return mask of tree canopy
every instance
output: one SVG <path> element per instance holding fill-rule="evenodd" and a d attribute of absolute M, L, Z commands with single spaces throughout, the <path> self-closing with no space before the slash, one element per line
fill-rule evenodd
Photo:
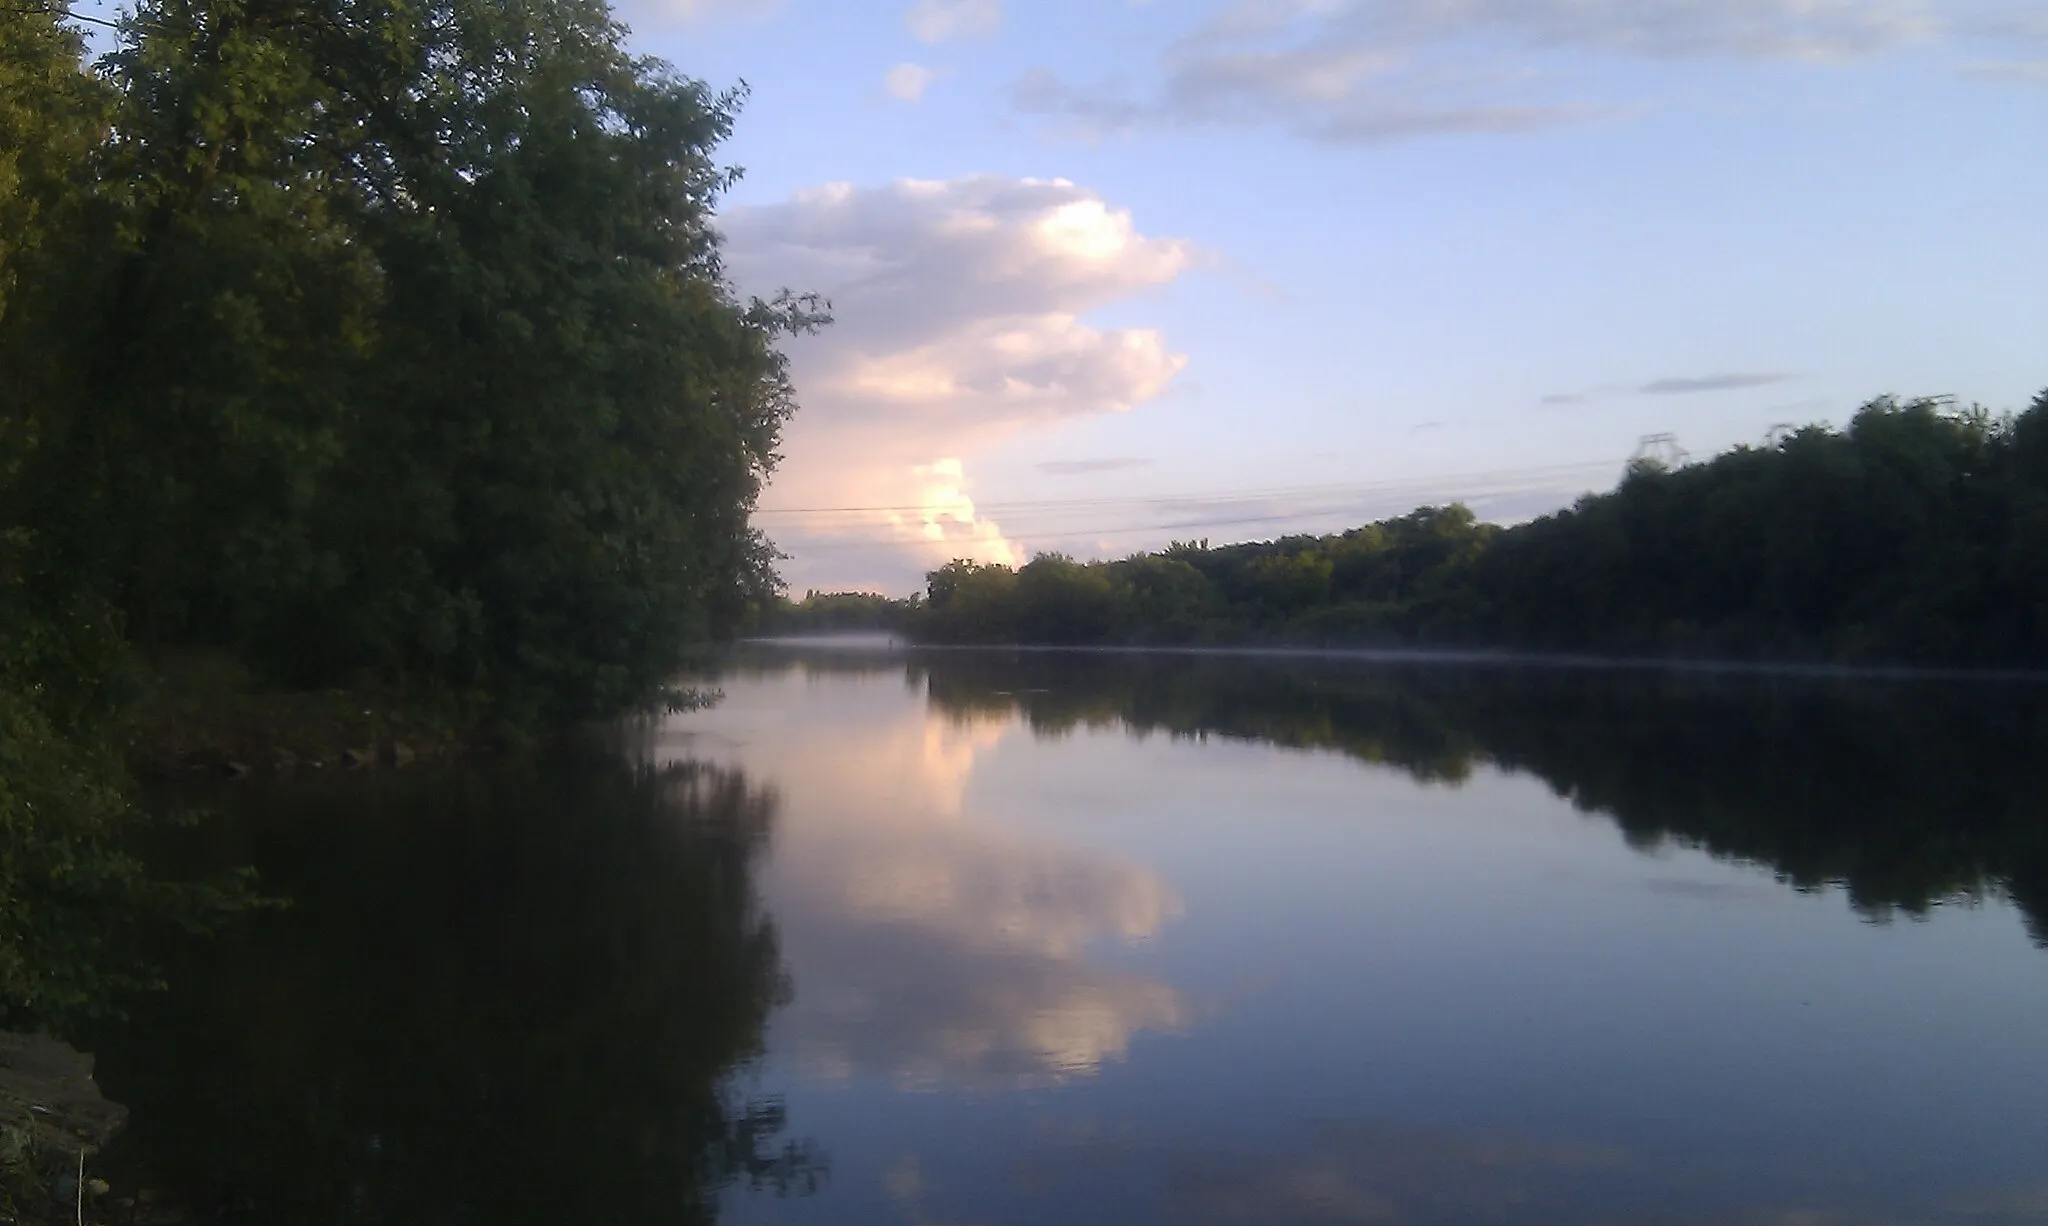
<path fill-rule="evenodd" d="M 171 649 L 225 653 L 278 686 L 376 686 L 484 720 L 522 725 L 606 716 L 657 697 L 694 641 L 726 633 L 774 592 L 773 551 L 748 521 L 794 403 L 780 339 L 826 322 L 820 302 L 801 295 L 743 300 L 725 278 L 713 210 L 736 175 L 716 158 L 742 100 L 629 52 L 604 0 L 138 0 L 96 62 L 61 7 L 0 5 L 0 1015 L 44 1020 L 84 1011 L 119 972 L 98 969 L 121 916 L 165 899 L 129 855 L 119 719 Z"/>
<path fill-rule="evenodd" d="M 359 670 L 476 692 L 535 716 L 603 714 L 649 695 L 692 641 L 727 630 L 773 587 L 772 552 L 747 519 L 794 402 L 776 338 L 824 319 L 810 298 L 741 301 L 724 280 L 712 210 L 733 175 L 714 159 L 741 100 L 630 53 L 602 0 L 333 0 L 148 0 L 134 9 L 97 74 L 50 14 L 8 12 L 7 162 L 0 166 L 0 379 L 8 386 L 5 521 L 33 532 L 17 565 L 67 576 L 110 609 L 135 642 L 227 645 L 289 682 L 332 682 Z"/>
<path fill-rule="evenodd" d="M 1267 641 L 1336 645 L 1496 647 L 1552 651 L 1968 666 L 2048 666 L 2048 391 L 2021 415 L 2002 417 L 1925 400 L 1874 399 L 1843 430 L 1811 425 L 1765 446 L 1737 448 L 1700 464 L 1669 468 L 1650 461 L 1633 464 L 1617 488 L 1513 528 L 1481 523 L 1465 506 L 1431 507 L 1340 533 L 1210 548 L 1206 541 L 1099 563 L 1044 553 L 1019 568 L 957 561 L 930 573 L 924 596 L 900 612 L 912 636 L 932 643 L 1167 644 Z"/>

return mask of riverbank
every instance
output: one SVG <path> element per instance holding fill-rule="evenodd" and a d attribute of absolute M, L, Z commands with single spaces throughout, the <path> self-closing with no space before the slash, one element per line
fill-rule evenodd
<path fill-rule="evenodd" d="M 127 1109 L 104 1098 L 93 1078 L 93 1057 L 48 1036 L 0 1032 L 0 1220 L 25 1226 L 63 1221 L 97 1221 L 93 1202 L 108 1190 L 104 1182 L 92 1176 L 86 1164 L 125 1126 Z"/>
<path fill-rule="evenodd" d="M 129 770 L 139 779 L 156 782 L 194 777 L 390 768 L 492 748 L 522 739 L 521 733 L 441 693 L 408 693 L 385 685 L 365 684 L 343 689 L 291 690 L 264 684 L 227 653 L 187 650 L 165 656 L 154 664 L 140 694 L 121 723 L 120 744 Z"/>

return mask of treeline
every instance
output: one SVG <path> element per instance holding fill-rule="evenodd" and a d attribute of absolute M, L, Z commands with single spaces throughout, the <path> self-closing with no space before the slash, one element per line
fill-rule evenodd
<path fill-rule="evenodd" d="M 1428 508 L 1340 533 L 1210 548 L 1205 541 L 1101 563 L 1044 553 L 1020 568 L 957 561 L 931 573 L 923 599 L 900 603 L 898 615 L 910 636 L 931 643 L 1194 644 L 1258 641 L 1329 645 L 1510 648 L 1548 651 L 1939 665 L 2048 666 L 2048 391 L 2017 417 L 1883 398 L 1864 405 L 1844 430 L 1817 425 L 1682 468 L 1636 462 L 1615 489 L 1529 523 L 1507 528 L 1480 522 L 1462 505 Z"/>
<path fill-rule="evenodd" d="M 899 600 L 868 592 L 822 592 L 812 589 L 799 601 L 779 595 L 761 605 L 759 613 L 747 629 L 752 633 L 766 635 L 798 635 L 861 632 L 903 633 L 909 629 L 919 602 Z"/>
<path fill-rule="evenodd" d="M 692 640 L 728 632 L 773 591 L 772 550 L 747 522 L 793 400 L 777 338 L 823 321 L 811 299 L 739 300 L 725 282 L 711 210 L 732 176 L 713 159 L 740 102 L 627 51 L 604 0 L 140 0 L 95 63 L 61 7 L 41 3 L 0 6 L 0 837 L 0 974 L 12 1000 L 23 900 L 92 880 L 89 840 L 124 808 L 110 724 L 170 648 L 226 653 L 280 686 L 374 685 L 522 724 L 606 715 L 656 695 Z"/>

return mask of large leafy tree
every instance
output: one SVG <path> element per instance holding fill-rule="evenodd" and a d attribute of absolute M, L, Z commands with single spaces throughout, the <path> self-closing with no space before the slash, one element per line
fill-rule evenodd
<path fill-rule="evenodd" d="M 372 53 L 340 61 L 343 88 L 400 106 L 365 105 L 361 231 L 386 273 L 379 359 L 367 376 L 365 443 L 349 457 L 351 499 L 337 500 L 329 529 L 348 561 L 329 635 L 374 647 L 387 665 L 489 685 L 526 701 L 582 712 L 627 702 L 670 668 L 684 643 L 728 628 L 763 581 L 766 553 L 746 520 L 793 402 L 775 336 L 817 322 L 806 301 L 736 303 L 723 279 L 710 212 L 728 178 L 711 157 L 739 101 L 626 54 L 602 3 L 480 4 L 457 0 L 405 21 L 418 40 L 347 38 Z"/>
<path fill-rule="evenodd" d="M 67 309 L 63 292 L 90 204 L 90 157 L 103 138 L 109 97 L 81 68 L 81 42 L 52 12 L 28 7 L 0 7 L 0 1020 L 15 1025 L 26 1010 L 43 1019 L 86 1004 L 100 976 L 98 945 L 115 918 L 107 897 L 133 880 L 132 865 L 109 848 L 109 830 L 124 813 L 115 767 L 100 731 L 114 695 L 120 641 L 110 611 L 51 554 L 48 519 L 37 512 L 29 481 L 71 404 L 76 372 L 62 359 L 70 347 L 57 323 Z"/>
<path fill-rule="evenodd" d="M 524 718 L 603 714 L 649 695 L 690 640 L 726 631 L 774 588 L 773 553 L 747 520 L 793 402 L 777 337 L 824 320 L 811 299 L 739 300 L 721 269 L 712 209 L 732 176 L 714 160 L 740 101 L 629 53 L 602 0 L 144 0 L 129 17 L 102 87 L 79 72 L 76 47 L 47 15 L 36 29 L 52 54 L 7 71 L 53 75 L 110 113 L 74 152 L 92 170 L 64 236 L 68 265 L 41 278 L 48 301 L 0 342 L 11 376 L 34 365 L 48 394 L 14 500 L 56 556 L 114 604 L 137 642 L 228 644 L 290 680 L 327 682 L 363 670 L 478 695 Z M 14 218 L 50 212 L 12 184 L 42 171 L 31 153 L 0 166 L 0 277 L 37 235 Z M 0 125 L 61 126 L 9 104 Z"/>

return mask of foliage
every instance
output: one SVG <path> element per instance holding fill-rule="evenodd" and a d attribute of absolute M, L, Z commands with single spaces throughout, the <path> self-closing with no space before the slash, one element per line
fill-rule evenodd
<path fill-rule="evenodd" d="M 926 599 L 907 619 L 914 636 L 933 642 L 1155 643 L 1182 644 L 1264 639 L 1367 642 L 1431 637 L 1468 618 L 1470 571 L 1498 530 L 1457 507 L 1430 508 L 1328 537 L 1296 536 L 1268 543 L 1210 547 L 1206 541 L 1109 562 L 1083 564 L 1058 554 L 1041 555 L 1014 572 L 1006 566 L 957 561 L 930 574 Z"/>
<path fill-rule="evenodd" d="M 728 633 L 774 592 L 773 551 L 747 522 L 793 400 L 777 338 L 825 322 L 812 298 L 739 301 L 725 282 L 711 210 L 733 176 L 713 159 L 741 100 L 630 54 L 602 0 L 287 3 L 283 0 L 148 0 L 129 14 L 101 84 L 53 17 L 9 13 L 5 160 L 0 162 L 0 381 L 24 392 L 6 408 L 5 522 L 31 528 L 33 556 L 104 601 L 139 645 L 221 644 L 293 684 L 346 682 L 368 671 L 394 683 L 478 693 L 520 721 L 604 715 L 653 698 L 691 641 Z"/>
<path fill-rule="evenodd" d="M 691 641 L 728 633 L 775 593 L 774 553 L 747 520 L 794 402 L 778 339 L 826 321 L 813 298 L 740 301 L 724 278 L 711 211 L 734 175 L 713 159 L 741 101 L 630 53 L 603 0 L 143 0 L 125 13 L 114 49 L 96 66 L 57 6 L 0 7 L 0 1012 L 0 1024 L 50 1024 L 92 1013 L 150 974 L 117 952 L 135 930 L 192 920 L 246 899 L 237 891 L 165 886 L 141 872 L 120 743 L 123 713 L 154 666 L 183 650 L 212 648 L 289 685 L 344 685 L 509 728 L 609 714 L 658 699 Z"/>
<path fill-rule="evenodd" d="M 764 606 L 751 629 L 762 634 L 796 635 L 857 631 L 900 632 L 915 614 L 920 599 L 896 600 L 870 592 L 820 592 L 813 589 L 797 602 L 779 596 Z"/>
<path fill-rule="evenodd" d="M 100 747 L 68 738 L 12 684 L 0 690 L 0 1028 L 71 1018 L 102 1007 L 114 992 L 144 976 L 138 969 L 108 957 L 114 930 L 125 917 L 120 904 L 147 890 L 136 861 L 118 849 L 113 835 L 127 812 Z"/>
<path fill-rule="evenodd" d="M 166 929 L 201 930 L 257 901 L 246 878 L 232 872 L 189 881 L 168 881 L 149 873 L 131 847 L 149 820 L 129 803 L 116 748 L 105 734 L 104 708 L 119 691 L 119 647 L 105 611 L 86 605 L 39 616 L 22 584 L 0 572 L 0 619 L 11 631 L 0 643 L 0 1029 L 67 1028 L 98 1016 L 120 1013 L 128 994 L 159 982 L 144 947 L 148 934 Z"/>
<path fill-rule="evenodd" d="M 2040 596 L 2013 579 L 2032 551 L 2012 533 L 2021 507 L 2038 501 L 2045 487 L 2021 462 L 2018 435 L 2044 425 L 2041 402 L 2018 422 L 1993 418 L 1979 410 L 1949 414 L 1932 403 L 1879 399 L 1861 409 L 1844 432 L 1808 426 L 1768 448 L 1740 448 L 1703 464 L 1672 470 L 1639 466 L 1616 491 L 1509 533 L 1488 558 L 1479 582 L 1504 640 L 1567 649 L 1698 652 L 1935 664 L 2048 664 L 2048 624 L 2034 611 Z"/>
<path fill-rule="evenodd" d="M 1466 507 L 1429 508 L 1334 535 L 1210 548 L 1206 541 L 1102 563 L 1042 555 L 1020 569 L 958 561 L 931 573 L 922 605 L 907 612 L 909 632 L 925 642 L 1192 643 L 1267 641 L 1346 645 L 1506 647 L 1561 651 L 1955 665 L 2048 666 L 2048 392 L 2016 419 L 1885 398 L 1866 404 L 1843 431 L 1813 425 L 1764 448 L 1739 447 L 1706 463 L 1670 470 L 1647 462 L 1632 467 L 1617 489 L 1511 529 L 1477 522 Z"/>

